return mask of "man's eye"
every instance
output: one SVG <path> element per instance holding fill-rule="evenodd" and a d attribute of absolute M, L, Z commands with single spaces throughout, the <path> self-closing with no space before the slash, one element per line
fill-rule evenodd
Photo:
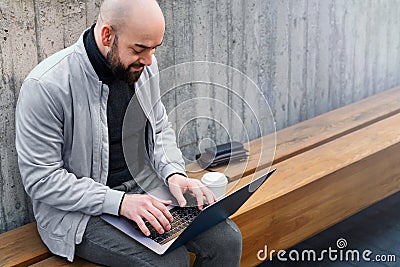
<path fill-rule="evenodd" d="M 138 50 L 132 48 L 132 52 L 135 54 L 139 54 L 143 52 L 148 49 L 150 49 L 153 54 L 156 50 L 156 47 L 152 48 L 149 48 Z"/>

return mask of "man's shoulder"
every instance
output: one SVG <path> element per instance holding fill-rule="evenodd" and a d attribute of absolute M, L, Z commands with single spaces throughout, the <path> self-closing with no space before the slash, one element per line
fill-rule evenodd
<path fill-rule="evenodd" d="M 40 80 L 45 79 L 46 76 L 51 75 L 57 75 L 57 73 L 62 71 L 67 72 L 71 62 L 71 58 L 76 58 L 75 44 L 71 46 L 66 48 L 60 51 L 59 51 L 40 62 L 29 74 L 26 79 L 31 79 Z"/>

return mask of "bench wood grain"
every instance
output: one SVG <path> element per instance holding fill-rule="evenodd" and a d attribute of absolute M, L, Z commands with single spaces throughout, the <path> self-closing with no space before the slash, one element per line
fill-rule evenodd
<path fill-rule="evenodd" d="M 0 266 L 29 266 L 29 265 L 44 259 L 52 255 L 47 248 L 43 243 L 40 238 L 36 228 L 36 223 L 31 223 L 5 233 L 1 234 L 0 241 Z"/>
<path fill-rule="evenodd" d="M 82 259 L 77 257 L 74 261 L 73 263 L 68 262 L 67 260 L 61 257 L 56 256 L 52 256 L 42 261 L 36 263 L 32 265 L 29 266 L 34 267 L 61 267 L 65 266 L 74 267 L 91 267 L 100 266 L 93 263 L 88 262 Z"/>

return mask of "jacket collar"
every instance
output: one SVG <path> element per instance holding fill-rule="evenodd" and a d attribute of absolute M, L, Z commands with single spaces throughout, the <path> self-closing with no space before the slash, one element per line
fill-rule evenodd
<path fill-rule="evenodd" d="M 84 35 L 86 31 L 90 29 L 91 28 L 88 28 L 82 33 L 78 40 L 75 44 L 75 52 L 81 56 L 81 58 L 80 62 L 83 66 L 83 68 L 90 77 L 96 79 L 98 83 L 99 82 L 100 82 L 99 78 L 96 73 L 90 61 L 85 48 L 84 45 Z"/>

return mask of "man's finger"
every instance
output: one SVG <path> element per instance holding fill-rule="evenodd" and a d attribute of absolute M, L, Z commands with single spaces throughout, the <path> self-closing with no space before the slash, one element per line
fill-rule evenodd
<path fill-rule="evenodd" d="M 141 231 L 144 235 L 148 236 L 150 235 L 150 231 L 149 230 L 145 224 L 143 220 L 140 216 L 138 216 L 131 219 L 134 221 L 135 221 Z"/>
<path fill-rule="evenodd" d="M 144 215 L 143 217 L 150 223 L 159 234 L 163 234 L 165 231 L 164 229 L 154 215 L 147 211 L 142 215 Z"/>
<path fill-rule="evenodd" d="M 213 192 L 206 187 L 204 186 L 202 186 L 201 189 L 202 190 L 204 195 L 206 196 L 206 201 L 207 199 L 208 204 L 211 204 L 215 202 L 216 200 L 216 198 Z"/>
<path fill-rule="evenodd" d="M 203 191 L 198 187 L 193 187 L 195 188 L 191 188 L 192 193 L 194 194 L 197 200 L 198 206 L 200 210 L 202 210 L 204 202 L 203 198 L 204 194 L 203 196 Z"/>
<path fill-rule="evenodd" d="M 165 200 L 161 199 L 157 201 L 160 202 L 166 206 L 168 206 L 172 204 L 172 201 L 170 200 Z"/>
<path fill-rule="evenodd" d="M 164 202 L 154 201 L 153 205 L 163 213 L 163 215 L 167 218 L 169 222 L 171 222 L 173 221 L 173 217 L 166 206 L 166 202 Z M 171 201 L 167 201 L 169 202 L 168 206 L 169 205 L 173 202 Z"/>
<path fill-rule="evenodd" d="M 171 194 L 175 197 L 178 202 L 180 207 L 182 207 L 186 206 L 186 200 L 183 195 L 181 188 L 178 187 L 180 186 L 171 186 L 170 188 Z"/>
<path fill-rule="evenodd" d="M 162 227 L 164 231 L 164 229 L 168 231 L 171 229 L 171 224 L 170 226 L 169 220 L 157 206 L 153 206 L 148 209 L 148 210 L 155 218 L 159 223 Z M 156 230 L 160 233 L 159 229 L 156 228 Z M 163 206 L 160 202 L 159 205 Z M 165 206 L 164 207 L 165 209 Z"/>

